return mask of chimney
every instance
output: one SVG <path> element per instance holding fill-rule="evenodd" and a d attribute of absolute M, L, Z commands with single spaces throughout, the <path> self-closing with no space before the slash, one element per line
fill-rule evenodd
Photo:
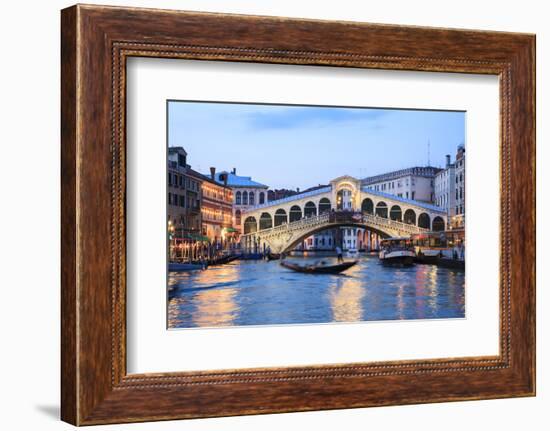
<path fill-rule="evenodd" d="M 224 186 L 227 186 L 228 179 L 228 175 L 227 173 L 223 175 L 223 180 Z"/>
<path fill-rule="evenodd" d="M 210 167 L 210 171 L 211 179 L 214 180 L 215 180 L 215 178 L 216 168 L 214 167 Z"/>
<path fill-rule="evenodd" d="M 449 154 L 447 154 L 446 157 L 446 167 L 449 167 L 451 163 L 451 158 Z"/>
<path fill-rule="evenodd" d="M 235 166 L 232 170 L 232 174 L 235 175 L 236 175 L 236 170 Z"/>

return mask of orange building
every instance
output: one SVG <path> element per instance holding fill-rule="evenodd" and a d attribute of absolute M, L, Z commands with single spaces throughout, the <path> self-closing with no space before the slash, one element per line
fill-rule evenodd
<path fill-rule="evenodd" d="M 232 189 L 225 184 L 221 184 L 215 181 L 215 169 L 211 167 L 211 175 L 207 176 L 194 171 L 190 173 L 201 181 L 201 210 L 202 234 L 208 237 L 211 243 L 225 248 L 232 235 L 233 230 L 232 225 L 232 214 L 233 194 Z"/>

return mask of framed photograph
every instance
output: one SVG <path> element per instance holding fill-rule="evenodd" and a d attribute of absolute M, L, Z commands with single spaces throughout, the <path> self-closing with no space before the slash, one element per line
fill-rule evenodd
<path fill-rule="evenodd" d="M 535 35 L 96 6 L 80 4 L 62 11 L 62 401 L 62 420 L 83 425 L 528 396 L 535 395 Z"/>

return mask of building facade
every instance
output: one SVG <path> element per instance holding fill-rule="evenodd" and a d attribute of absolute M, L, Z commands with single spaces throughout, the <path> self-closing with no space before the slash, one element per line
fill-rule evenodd
<path fill-rule="evenodd" d="M 465 176 L 466 170 L 465 149 L 463 145 L 460 145 L 457 150 L 455 165 L 455 183 L 456 187 L 455 194 L 455 212 L 451 217 L 451 228 L 463 228 L 465 225 L 465 206 L 466 200 L 465 191 L 466 181 Z"/>
<path fill-rule="evenodd" d="M 202 235 L 208 238 L 209 243 L 221 248 L 226 247 L 227 234 L 232 226 L 232 216 L 233 193 L 230 187 L 224 184 L 218 183 L 215 179 L 215 171 L 212 167 L 210 176 L 204 175 L 192 170 L 190 173 L 196 179 L 201 181 L 201 217 Z"/>
<path fill-rule="evenodd" d="M 329 230 L 322 231 L 305 239 L 301 246 L 304 250 L 309 251 L 333 251 L 336 245 L 335 242 L 335 229 L 327 229 Z"/>
<path fill-rule="evenodd" d="M 455 210 L 455 164 L 451 162 L 451 155 L 446 155 L 446 165 L 444 169 L 437 173 L 434 181 L 435 201 L 434 203 L 439 207 L 444 208 L 447 213 L 448 224 Z"/>
<path fill-rule="evenodd" d="M 365 229 L 354 227 L 350 227 L 346 228 L 342 228 L 342 246 L 343 250 L 359 250 L 364 248 L 363 240 L 364 236 Z"/>
<path fill-rule="evenodd" d="M 455 163 L 451 163 L 450 155 L 446 155 L 446 167 L 436 175 L 435 182 L 435 204 L 443 209 L 447 212 L 448 228 L 464 228 L 465 202 L 465 150 L 463 145 L 460 145 L 457 150 Z"/>
<path fill-rule="evenodd" d="M 240 231 L 241 227 L 241 213 L 254 205 L 266 203 L 268 198 L 268 186 L 252 180 L 249 176 L 238 176 L 234 167 L 231 172 L 223 171 L 216 173 L 214 168 L 210 168 L 214 170 L 214 176 L 217 183 L 223 184 L 231 188 L 233 197 L 232 208 L 232 227 Z"/>
<path fill-rule="evenodd" d="M 180 238 L 188 237 L 195 234 L 200 235 L 201 231 L 201 188 L 202 180 L 190 174 L 191 168 L 187 163 L 187 152 L 181 147 L 170 147 L 168 157 L 168 177 L 167 214 L 169 227 L 175 237 Z"/>
<path fill-rule="evenodd" d="M 434 181 L 436 174 L 442 169 L 430 166 L 425 167 L 414 167 L 365 178 L 361 180 L 362 185 L 371 190 L 397 196 L 406 199 L 429 203 L 434 203 L 435 198 L 434 189 Z"/>

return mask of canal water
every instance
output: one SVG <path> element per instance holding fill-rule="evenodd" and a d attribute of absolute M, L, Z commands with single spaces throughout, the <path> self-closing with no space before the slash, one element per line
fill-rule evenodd
<path fill-rule="evenodd" d="M 463 318 L 465 314 L 465 282 L 464 271 L 450 269 L 429 265 L 416 265 L 405 268 L 395 268 L 383 266 L 376 256 L 359 256 L 359 263 L 340 275 L 322 274 L 315 275 L 298 273 L 280 266 L 278 261 L 237 261 L 218 267 L 211 267 L 204 271 L 194 271 L 179 273 L 169 273 L 168 300 L 168 328 L 215 327 L 253 325 L 303 324 L 320 323 L 443 318 Z M 302 264 L 322 260 L 333 262 L 335 257 L 288 257 L 289 261 Z"/>

